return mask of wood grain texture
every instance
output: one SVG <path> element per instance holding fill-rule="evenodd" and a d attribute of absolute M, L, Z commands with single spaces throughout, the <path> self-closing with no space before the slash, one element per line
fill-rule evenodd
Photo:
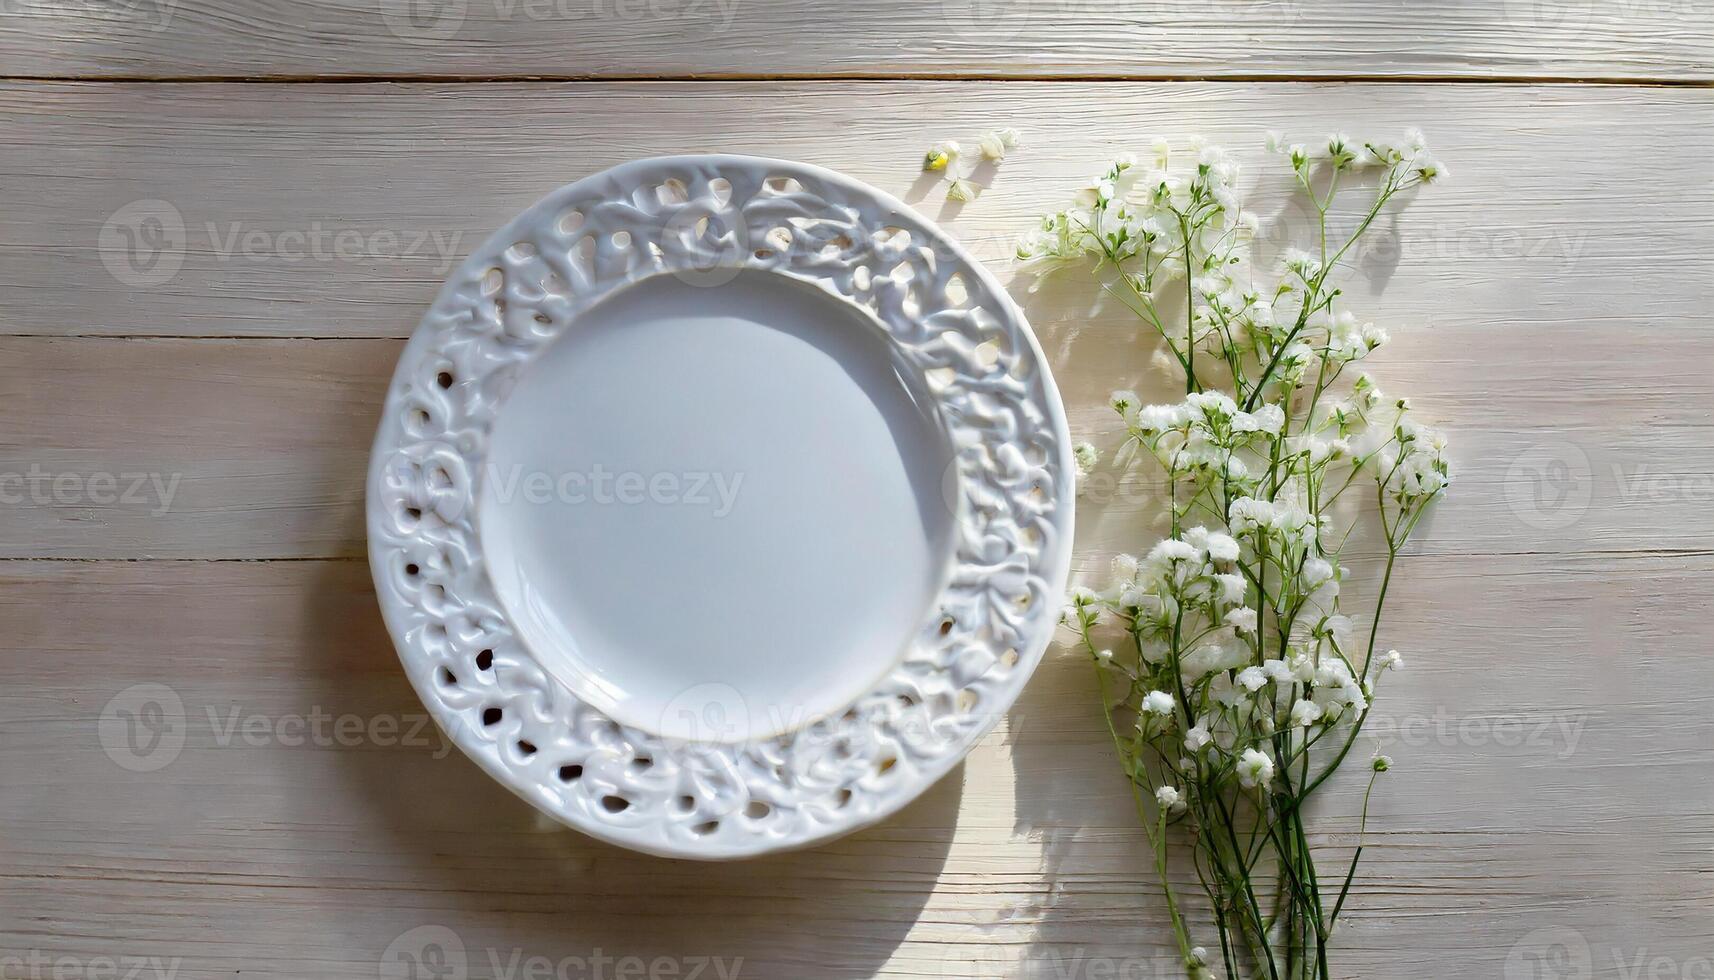
<path fill-rule="evenodd" d="M 894 821 L 826 848 L 717 868 L 635 856 L 548 824 L 434 736 L 397 667 L 361 562 L 0 562 L 0 824 L 0 952 L 180 959 L 178 976 L 372 977 L 393 939 L 426 924 L 455 927 L 477 977 L 504 976 L 487 958 L 591 956 L 743 957 L 743 977 L 1050 977 L 1118 961 L 1135 976 L 1172 976 L 1142 844 L 1101 732 L 1087 663 L 1057 646 L 1019 705 L 956 773 Z M 1419 558 L 1409 562 L 1388 635 L 1412 654 L 1377 728 L 1400 770 L 1375 796 L 1366 875 L 1355 893 L 1342 976 L 1507 976 L 1507 957 L 1554 927 L 1576 929 L 1614 977 L 1609 956 L 1703 956 L 1713 923 L 1706 815 L 1714 808 L 1714 730 L 1695 694 L 1714 681 L 1701 610 L 1713 599 L 1710 557 L 1527 556 Z M 170 687 L 183 741 L 140 754 L 102 735 L 102 717 L 137 683 Z M 1339 855 L 1351 844 L 1360 775 L 1334 783 L 1316 820 L 1318 844 Z"/>
<path fill-rule="evenodd" d="M 914 201 L 990 260 L 1108 156 L 1155 133 L 1253 146 L 1257 133 L 1426 127 L 1458 178 L 1409 207 L 1353 268 L 1352 304 L 1394 332 L 1371 371 L 1451 433 L 1459 481 L 1400 565 L 1384 639 L 1408 655 L 1374 729 L 1399 769 L 1378 791 L 1339 976 L 1500 978 L 1695 977 L 1714 971 L 1714 724 L 1707 715 L 1714 592 L 1714 257 L 1714 91 L 1633 87 L 862 82 L 858 84 L 127 85 L 32 83 L 0 87 L 0 710 L 0 976 L 118 975 L 324 979 L 377 975 L 395 940 L 450 926 L 467 953 L 467 977 L 620 977 L 617 959 L 668 957 L 680 980 L 705 956 L 749 979 L 1124 980 L 1179 976 L 1144 848 L 1101 728 L 1087 665 L 1057 646 L 1020 703 L 954 774 L 900 816 L 856 837 L 800 854 L 717 868 L 632 856 L 546 823 L 434 736 L 398 669 L 362 562 L 361 474 L 391 364 L 444 272 L 434 234 L 453 258 L 554 185 L 635 155 L 696 149 L 742 150 L 828 163 Z M 1071 280 L 1033 284 L 999 266 L 1041 335 L 1079 437 L 1112 439 L 1106 392 L 1127 385 L 1164 399 L 1145 336 Z M 343 8 L 308 6 L 330 29 L 313 44 L 284 41 L 263 15 L 183 4 L 173 22 L 207 59 L 340 59 L 365 43 Z M 976 203 L 955 212 L 913 168 L 929 140 L 970 136 L 999 120 L 1027 129 L 1030 141 Z M 1151 537 L 1149 486 L 1100 472 L 1080 505 L 1075 577 L 1097 581 L 1110 555 Z M 181 267 L 155 284 L 101 233 L 127 203 L 168 201 L 187 228 Z M 77 71 L 121 9 L 18 7 L 0 22 L 0 57 L 18 57 L 21 32 L 83 22 L 54 49 Z M 136 753 L 119 716 L 146 683 L 170 688 L 183 742 Z M 1353 846 L 1358 779 L 1334 782 L 1313 824 L 1330 858 Z M 1288 243 L 1301 216 L 1252 169 L 1268 249 Z M 1624 74 L 1629 34 L 1608 31 L 1606 55 L 1566 44 L 1566 65 L 1608 56 L 1603 74 Z M 147 49 L 114 41 L 100 64 L 153 71 Z M 1443 32 L 1492 15 L 1463 7 L 1440 17 Z M 318 227 L 332 255 L 295 258 Z M 1696 43 L 1678 28 L 1648 33 L 1654 45 Z M 420 232 L 431 254 L 398 254 Z"/>
<path fill-rule="evenodd" d="M 0 394 L 14 428 L 0 440 L 0 498 L 9 514 L 0 534 L 0 557 L 235 559 L 357 557 L 364 555 L 363 481 L 377 414 L 401 343 L 397 341 L 0 338 Z M 1628 342 L 1595 328 L 1525 332 L 1499 340 L 1477 330 L 1402 331 L 1394 346 L 1368 365 L 1385 389 L 1409 394 L 1451 437 L 1460 490 L 1439 506 L 1410 545 L 1414 553 L 1482 556 L 1525 553 L 1714 551 L 1714 527 L 1691 516 L 1714 496 L 1714 404 L 1707 396 L 1714 332 L 1682 330 Z M 1141 367 L 1149 348 L 1135 336 L 1069 338 L 1072 328 L 1050 326 L 1042 330 L 1078 436 L 1104 443 L 1118 438 L 1105 395 L 1116 387 L 1137 386 L 1159 401 L 1172 396 Z M 1158 496 L 1144 469 L 1124 478 L 1104 466 L 1091 481 L 1078 515 L 1080 549 L 1108 555 L 1154 529 Z M 1527 362 L 1550 380 L 1519 386 L 1519 366 Z M 1659 358 L 1659 369 L 1638 378 L 1634 364 Z M 1596 402 L 1591 394 L 1608 386 L 1627 393 Z"/>
<path fill-rule="evenodd" d="M 1394 76 L 1699 80 L 1714 78 L 1714 7 L 1709 0 L 1499 0 L 1491 3 L 1389 0 L 931 0 L 915 4 L 883 0 L 318 0 L 282 5 L 259 0 L 134 0 L 121 4 L 10 0 L 0 23 L 0 70 L 6 75 L 109 78 L 211 77 L 633 77 L 851 75 L 1147 77 Z"/>
<path fill-rule="evenodd" d="M 1374 235 L 1353 283 L 1368 314 L 1384 322 L 1502 332 L 1582 326 L 1614 332 L 1704 326 L 1714 268 L 1704 235 L 1714 216 L 1714 199 L 1692 191 L 1714 178 L 1714 90 L 1613 87 L 1186 84 L 876 83 L 444 85 L 0 85 L 0 167 L 9 205 L 0 221 L 0 333 L 231 336 L 407 337 L 450 267 L 517 212 L 558 185 L 637 156 L 696 151 L 750 152 L 830 165 L 917 204 L 1023 289 L 1008 265 L 1018 235 L 1063 202 L 1111 156 L 1163 134 L 1182 141 L 1195 133 L 1247 155 L 1256 208 L 1268 221 L 1267 245 L 1297 241 L 1305 232 L 1303 207 L 1278 196 L 1290 179 L 1259 152 L 1266 129 L 1311 141 L 1336 128 L 1375 134 L 1422 126 L 1455 175 Z M 916 168 L 925 147 L 942 138 L 970 139 L 1001 121 L 1024 129 L 1028 144 L 998 170 L 987 193 L 959 211 Z M 184 232 L 165 250 L 124 250 L 150 208 L 169 208 Z M 1089 320 L 1088 302 L 1069 295 L 1033 311 L 1037 323 Z M 1625 146 L 1649 148 L 1631 164 L 1620 162 Z M 1122 320 L 1097 316 L 1089 325 L 1103 332 Z"/>
<path fill-rule="evenodd" d="M 1037 283 L 1005 268 L 1016 235 L 1124 143 L 1088 133 L 1200 132 L 1238 146 L 1267 125 L 1319 133 L 1335 117 L 1361 132 L 1427 123 L 1461 180 L 1425 195 L 1374 236 L 1353 267 L 1352 304 L 1398 337 L 1371 366 L 1386 387 L 1409 393 L 1456 438 L 1462 485 L 1415 547 L 1438 554 L 1709 549 L 1711 529 L 1684 516 L 1714 493 L 1714 405 L 1705 397 L 1714 356 L 1714 254 L 1704 247 L 1714 203 L 1705 193 L 1714 146 L 1714 91 L 1613 88 L 1443 88 L 1434 107 L 1393 86 L 932 84 L 871 83 L 831 89 L 818 85 L 292 86 L 293 100 L 276 109 L 268 86 L 22 86 L 7 90 L 0 107 L 23 138 L 0 149 L 0 172 L 15 195 L 4 230 L 0 315 L 0 390 L 24 424 L 0 443 L 0 492 L 13 504 L 0 555 L 94 558 L 318 558 L 362 555 L 361 472 L 397 341 L 409 333 L 449 264 L 552 185 L 631 156 L 693 147 L 743 149 L 834 164 L 916 201 L 1004 273 L 1037 327 L 1081 435 L 1111 436 L 1106 392 L 1150 383 L 1150 339 L 1120 310 L 1100 308 L 1076 277 Z M 977 127 L 970 105 L 1029 126 L 1030 142 L 973 205 L 954 211 L 914 169 L 915 154 L 935 136 Z M 128 252 L 102 245 L 102 227 L 131 201 L 168 200 L 187 228 L 182 267 L 166 282 L 133 287 Z M 1084 519 L 1098 548 L 1145 517 L 1149 488 L 1101 476 Z M 1263 250 L 1300 240 L 1305 221 L 1256 154 L 1254 205 L 1267 219 Z M 376 259 L 360 249 L 439 233 L 448 258 Z M 149 476 L 130 502 L 94 500 L 79 488 L 97 473 Z M 1657 148 L 1637 172 L 1609 165 L 1612 145 L 1628 138 Z M 880 103 L 913 120 L 857 132 L 866 107 Z M 31 474 L 66 475 L 64 492 L 17 483 Z M 434 126 L 482 138 L 450 142 L 423 138 Z M 326 251 L 315 259 L 310 234 L 319 228 Z M 253 343 L 266 335 L 322 338 Z"/>

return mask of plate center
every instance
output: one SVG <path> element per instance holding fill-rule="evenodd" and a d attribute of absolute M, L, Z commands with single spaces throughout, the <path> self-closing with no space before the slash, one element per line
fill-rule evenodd
<path fill-rule="evenodd" d="M 730 742 L 789 732 L 844 707 L 891 671 L 925 623 L 950 567 L 954 520 L 941 488 L 953 456 L 928 398 L 894 369 L 889 341 L 863 312 L 809 286 L 777 274 L 749 270 L 718 286 L 696 286 L 665 275 L 631 285 L 591 308 L 524 369 L 501 411 L 482 471 L 478 515 L 482 548 L 500 600 L 540 664 L 619 722 L 675 739 Z"/>

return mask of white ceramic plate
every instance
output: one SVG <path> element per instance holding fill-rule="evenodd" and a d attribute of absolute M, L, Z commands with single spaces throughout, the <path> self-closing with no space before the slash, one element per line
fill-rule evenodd
<path fill-rule="evenodd" d="M 528 209 L 477 250 L 451 277 L 401 355 L 373 452 L 368 491 L 370 558 L 382 609 L 411 682 L 452 740 L 502 783 L 564 823 L 616 844 L 659 854 L 719 860 L 796 847 L 844 834 L 893 813 L 946 773 L 1013 703 L 1051 637 L 1068 569 L 1073 502 L 1069 441 L 1062 407 L 1038 345 L 1007 293 L 945 234 L 893 198 L 838 174 L 802 164 L 732 155 L 638 160 L 566 186 Z"/>

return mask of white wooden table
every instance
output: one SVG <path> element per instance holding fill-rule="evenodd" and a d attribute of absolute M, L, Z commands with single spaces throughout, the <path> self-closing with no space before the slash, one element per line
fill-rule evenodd
<path fill-rule="evenodd" d="M 894 821 L 817 851 L 712 868 L 639 857 L 546 823 L 431 734 L 380 625 L 363 556 L 361 489 L 367 446 L 393 360 L 452 260 L 552 186 L 637 155 L 712 149 L 786 156 L 834 167 L 918 202 L 1003 273 L 1014 236 L 1120 149 L 1198 134 L 1253 154 L 1267 128 L 1306 138 L 1422 126 L 1457 178 L 1407 209 L 1351 282 L 1352 301 L 1396 337 L 1371 369 L 1453 435 L 1459 482 L 1403 561 L 1385 641 L 1410 657 L 1383 717 L 1398 770 L 1377 790 L 1365 867 L 1337 961 L 1342 976 L 1547 979 L 1714 977 L 1714 179 L 1714 3 L 1709 0 L 1016 0 L 420 0 L 0 0 L 0 879 L 0 977 L 363 977 L 449 928 L 466 954 L 464 976 L 658 977 L 843 978 L 1174 977 L 1161 904 L 1097 714 L 1088 665 L 1056 646 L 1013 715 L 946 781 Z M 1019 293 L 1050 356 L 1080 436 L 1110 437 L 1105 394 L 1149 375 L 1141 334 L 1077 289 Z M 923 148 L 998 124 L 1029 136 L 988 193 L 953 215 L 917 179 Z M 1140 494 L 1121 490 L 1081 508 L 1078 575 L 1147 536 Z M 110 737 L 156 688 L 166 686 L 184 723 L 136 755 Z M 1355 829 L 1355 781 L 1333 785 L 1318 821 L 1319 844 L 1345 854 Z M 123 247 L 171 213 L 185 229 L 149 266 Z"/>

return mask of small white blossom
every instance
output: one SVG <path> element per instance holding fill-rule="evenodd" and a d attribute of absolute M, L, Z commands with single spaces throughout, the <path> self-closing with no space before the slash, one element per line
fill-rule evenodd
<path fill-rule="evenodd" d="M 1250 414 L 1256 425 L 1258 430 L 1265 433 L 1276 435 L 1281 432 L 1285 419 L 1285 412 L 1279 405 L 1270 403 L 1261 406 Z"/>
<path fill-rule="evenodd" d="M 1274 774 L 1274 764 L 1271 758 L 1254 748 L 1250 748 L 1243 751 L 1237 764 L 1237 772 L 1240 783 L 1244 788 L 1252 788 L 1270 783 Z"/>
<path fill-rule="evenodd" d="M 1176 701 L 1171 695 L 1161 691 L 1151 691 L 1143 697 L 1142 707 L 1145 712 L 1159 716 L 1166 716 L 1172 714 Z"/>
<path fill-rule="evenodd" d="M 1142 409 L 1137 413 L 1136 422 L 1139 429 L 1146 433 L 1157 433 L 1177 429 L 1186 424 L 1187 420 L 1179 406 L 1153 405 Z"/>
<path fill-rule="evenodd" d="M 1257 625 L 1257 613 L 1255 609 L 1244 607 L 1229 610 L 1224 617 L 1224 621 L 1241 633 L 1255 633 Z"/>
<path fill-rule="evenodd" d="M 1155 798 L 1159 806 L 1163 809 L 1170 809 L 1177 806 L 1181 803 L 1181 795 L 1178 789 L 1172 786 L 1160 786 L 1155 792 Z"/>
<path fill-rule="evenodd" d="M 1200 560 L 1200 551 L 1193 545 L 1185 541 L 1176 539 L 1166 539 L 1157 544 L 1151 551 L 1148 557 L 1149 564 L 1161 565 L 1173 562 Z"/>
<path fill-rule="evenodd" d="M 1376 756 L 1372 762 L 1372 769 L 1376 772 L 1386 772 L 1392 767 L 1393 761 L 1389 756 L 1382 754 Z"/>
<path fill-rule="evenodd" d="M 1247 582 L 1242 575 L 1231 573 L 1221 573 L 1214 576 L 1220 602 L 1228 604 L 1243 602 L 1247 592 Z"/>
<path fill-rule="evenodd" d="M 1304 562 L 1302 573 L 1302 579 L 1306 590 L 1313 590 L 1334 577 L 1334 570 L 1332 565 L 1323 559 L 1311 557 Z"/>
<path fill-rule="evenodd" d="M 1320 263 L 1306 252 L 1293 248 L 1289 248 L 1282 254 L 1281 263 L 1284 268 L 1306 281 L 1314 278 L 1320 270 Z"/>
<path fill-rule="evenodd" d="M 1181 655 L 1180 663 L 1184 679 L 1192 682 L 1216 671 L 1225 671 L 1248 662 L 1252 655 L 1248 647 L 1233 640 L 1230 634 L 1215 632 Z"/>
<path fill-rule="evenodd" d="M 1404 662 L 1403 658 L 1397 650 L 1388 650 L 1384 656 L 1381 664 L 1382 669 L 1399 670 L 1403 668 Z"/>
<path fill-rule="evenodd" d="M 1208 537 L 1205 547 L 1211 560 L 1222 562 L 1234 562 L 1240 557 L 1240 549 L 1237 541 L 1230 536 L 1219 532 L 1212 532 Z"/>
<path fill-rule="evenodd" d="M 1127 554 L 1118 554 L 1111 561 L 1111 572 L 1116 580 L 1127 582 L 1135 580 L 1140 567 L 1139 561 L 1135 556 Z"/>
<path fill-rule="evenodd" d="M 1074 446 L 1073 453 L 1079 477 L 1085 477 L 1091 472 L 1099 460 L 1099 452 L 1093 444 L 1084 441 Z"/>
<path fill-rule="evenodd" d="M 971 181 L 963 178 L 956 178 L 951 181 L 946 195 L 949 200 L 961 203 L 967 203 L 974 200 L 980 194 L 980 187 Z"/>
<path fill-rule="evenodd" d="M 938 172 L 946 170 L 951 163 L 958 158 L 961 152 L 960 144 L 953 141 L 947 141 L 930 147 L 925 155 L 923 163 L 923 171 Z"/>
<path fill-rule="evenodd" d="M 1200 413 L 1206 418 L 1230 418 L 1238 414 L 1239 410 L 1234 400 L 1223 392 L 1207 391 L 1189 394 L 1186 398 L 1186 404 Z"/>
<path fill-rule="evenodd" d="M 979 148 L 983 156 L 991 160 L 998 161 L 1003 159 L 1009 151 L 1016 148 L 1020 141 L 1020 132 L 1013 128 L 1003 128 L 983 134 L 979 139 Z"/>
<path fill-rule="evenodd" d="M 1314 702 L 1300 699 L 1293 704 L 1290 710 L 1290 722 L 1293 727 L 1309 727 L 1321 718 L 1323 713 L 1321 707 Z"/>
<path fill-rule="evenodd" d="M 1239 672 L 1236 678 L 1237 683 L 1249 691 L 1253 693 L 1265 686 L 1269 679 L 1269 675 L 1261 668 L 1254 666 L 1244 668 Z M 1279 661 L 1269 661 L 1274 664 Z"/>
<path fill-rule="evenodd" d="M 1183 745 L 1186 749 L 1193 753 L 1198 752 L 1212 741 L 1208 728 L 1200 723 L 1186 731 Z"/>

